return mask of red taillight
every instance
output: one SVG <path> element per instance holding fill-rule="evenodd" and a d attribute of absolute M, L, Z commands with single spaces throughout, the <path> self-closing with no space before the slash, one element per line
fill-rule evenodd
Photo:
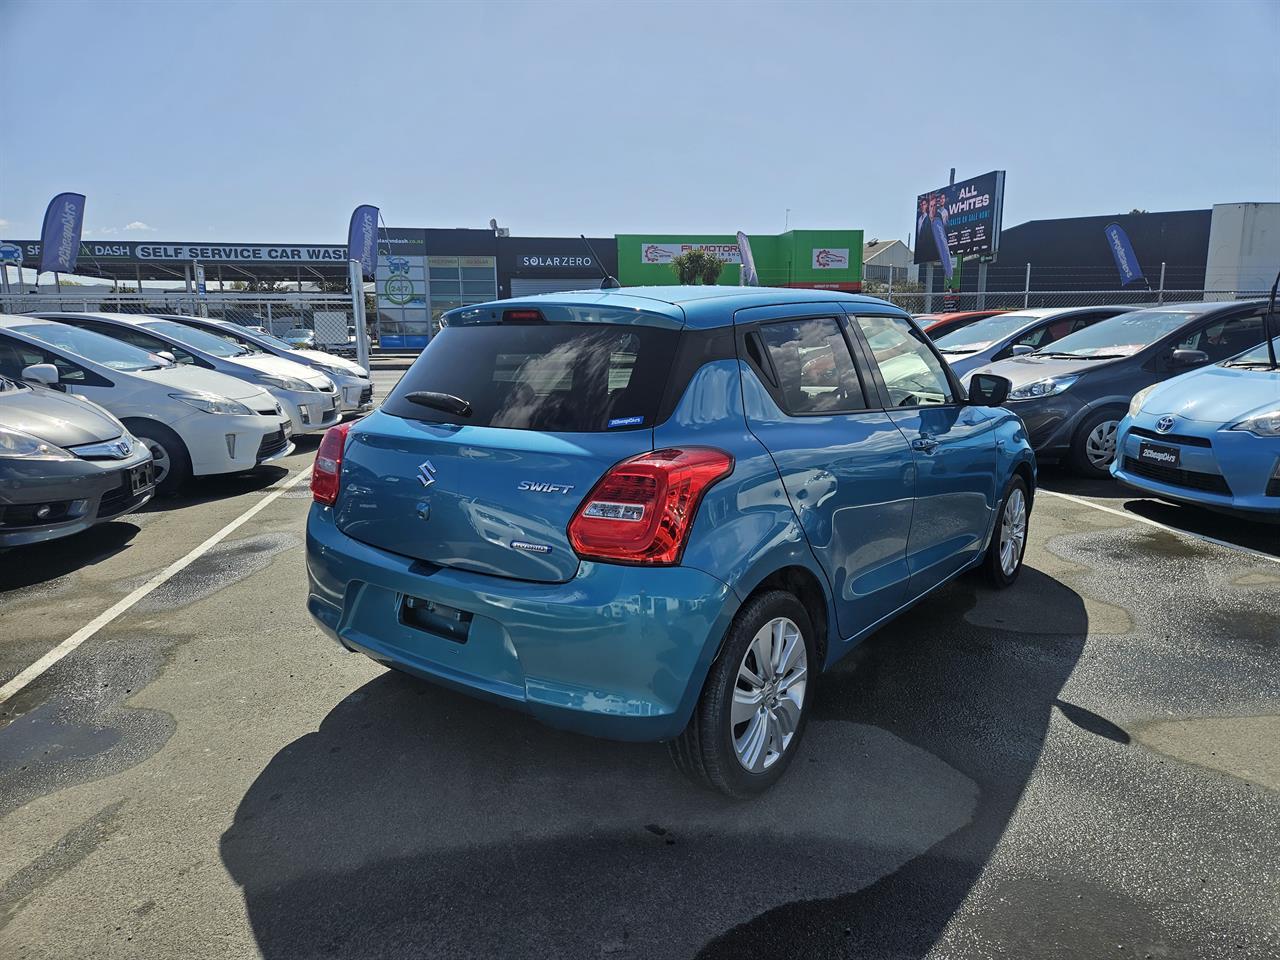
<path fill-rule="evenodd" d="M 332 506 L 338 497 L 340 486 L 340 474 L 344 448 L 352 423 L 343 423 L 330 428 L 325 433 L 317 451 L 312 473 L 310 485 L 314 501 L 326 505 Z"/>
<path fill-rule="evenodd" d="M 713 448 L 691 447 L 653 451 L 625 460 L 612 467 L 594 487 L 576 511 L 568 527 L 568 536 L 575 551 L 580 558 L 639 564 L 678 564 L 702 497 L 709 488 L 732 471 L 735 463 L 731 454 Z"/>
<path fill-rule="evenodd" d="M 544 319 L 540 310 L 534 309 L 508 309 L 503 312 L 503 323 L 522 322 L 539 322 Z"/>

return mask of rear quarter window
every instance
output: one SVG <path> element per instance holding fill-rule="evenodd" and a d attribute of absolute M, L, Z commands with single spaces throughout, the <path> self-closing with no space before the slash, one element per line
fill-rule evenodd
<path fill-rule="evenodd" d="M 564 323 L 504 323 L 449 326 L 442 329 L 382 405 L 385 412 L 406 419 L 553 432 L 596 432 L 653 427 L 680 335 L 679 331 L 631 325 Z M 416 402 L 410 396 L 420 391 L 452 395 L 470 404 L 471 414 L 465 417 Z"/>

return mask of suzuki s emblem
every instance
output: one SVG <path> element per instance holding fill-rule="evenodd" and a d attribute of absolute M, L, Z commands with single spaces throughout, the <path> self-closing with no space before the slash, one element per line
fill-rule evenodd
<path fill-rule="evenodd" d="M 1167 415 L 1162 417 L 1157 421 L 1156 426 L 1157 431 L 1163 434 L 1168 432 L 1173 428 L 1175 421 L 1173 416 Z"/>
<path fill-rule="evenodd" d="M 417 472 L 418 478 L 424 487 L 428 486 L 435 483 L 437 470 L 429 460 L 419 465 Z"/>

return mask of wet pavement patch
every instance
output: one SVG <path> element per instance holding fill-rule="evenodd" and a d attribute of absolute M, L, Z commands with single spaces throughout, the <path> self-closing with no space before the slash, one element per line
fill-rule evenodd
<path fill-rule="evenodd" d="M 0 729 L 0 818 L 38 797 L 121 772 L 154 755 L 171 737 L 176 726 L 173 716 L 159 710 L 127 706 L 126 701 L 154 679 L 179 640 L 167 637 L 128 634 L 81 649 L 53 668 L 36 686 L 25 691 L 13 705 L 22 710 L 24 697 L 37 698 L 46 690 L 48 696 Z"/>
<path fill-rule="evenodd" d="M 279 553 L 302 546 L 302 537 L 293 533 L 266 533 L 221 543 L 192 563 L 141 601 L 135 609 L 141 612 L 165 611 L 201 600 L 265 570 Z M 145 577 L 126 589 L 132 589 L 150 579 Z"/>

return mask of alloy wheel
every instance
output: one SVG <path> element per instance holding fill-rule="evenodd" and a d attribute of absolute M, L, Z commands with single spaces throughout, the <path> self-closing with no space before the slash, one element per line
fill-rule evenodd
<path fill-rule="evenodd" d="M 792 743 L 801 718 L 807 684 L 807 648 L 799 627 L 789 618 L 781 617 L 764 624 L 749 644 L 740 664 L 734 689 L 731 716 L 732 734 L 736 756 L 742 767 L 753 773 L 761 773 L 778 761 Z"/>
<path fill-rule="evenodd" d="M 152 453 L 153 461 L 153 477 L 155 485 L 159 486 L 167 476 L 171 467 L 171 462 L 168 452 L 163 445 L 152 439 L 143 437 L 142 441 Z"/>
<path fill-rule="evenodd" d="M 1015 487 L 1010 494 L 1002 516 L 999 545 L 999 558 L 1002 571 L 1006 577 L 1011 577 L 1016 570 L 1021 558 L 1026 537 L 1027 525 L 1026 499 L 1022 489 Z"/>

